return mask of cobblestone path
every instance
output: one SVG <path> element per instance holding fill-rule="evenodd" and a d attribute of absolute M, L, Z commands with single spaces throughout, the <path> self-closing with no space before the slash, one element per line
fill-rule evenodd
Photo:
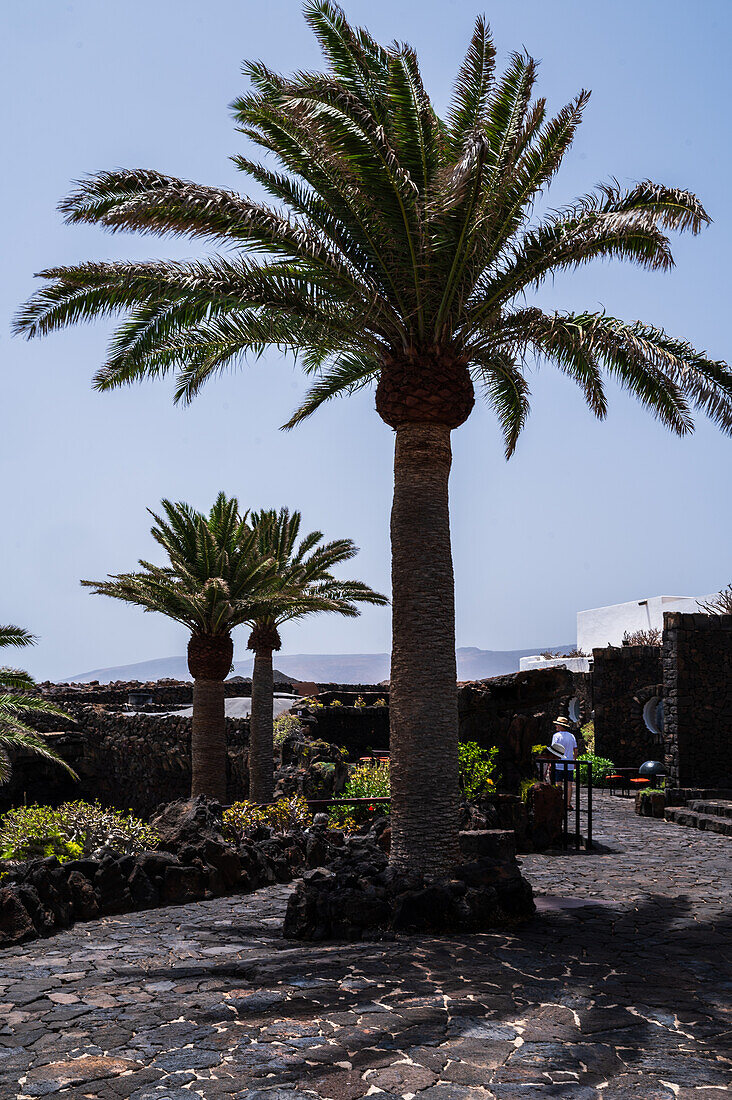
<path fill-rule="evenodd" d="M 603 796 L 595 810 L 598 853 L 524 857 L 524 870 L 537 890 L 540 912 L 520 933 L 441 938 L 406 937 L 379 944 L 292 945 L 277 934 L 290 887 L 276 887 L 251 895 L 103 919 L 0 954 L 0 1098 L 51 1097 L 66 1100 L 183 1100 L 245 1097 L 249 1100 L 353 1100 L 366 1095 L 424 1100 L 715 1100 L 732 1089 L 730 942 L 731 840 L 634 815 L 630 803 Z"/>

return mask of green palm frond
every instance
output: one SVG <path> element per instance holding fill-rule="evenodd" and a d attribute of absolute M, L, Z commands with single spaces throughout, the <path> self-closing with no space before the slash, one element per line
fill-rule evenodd
<path fill-rule="evenodd" d="M 99 390 L 173 373 L 176 400 L 187 402 L 218 372 L 258 358 L 271 348 L 296 354 L 310 377 L 310 390 L 286 426 L 300 422 L 329 400 L 377 382 L 386 364 L 405 358 L 415 365 L 415 390 L 421 386 L 419 351 L 464 358 L 497 417 L 510 454 L 528 414 L 526 370 L 536 358 L 550 361 L 577 382 L 598 417 L 607 412 L 603 378 L 614 376 L 675 432 L 691 430 L 691 407 L 728 431 L 732 422 L 731 368 L 651 326 L 568 312 L 548 317 L 525 300 L 545 281 L 595 260 L 621 260 L 655 272 L 673 266 L 669 231 L 698 233 L 711 219 L 692 192 L 644 180 L 625 189 L 613 180 L 533 223 L 535 199 L 548 190 L 575 138 L 589 94 L 583 91 L 553 116 L 534 94 L 538 65 L 527 53 L 512 53 L 502 74 L 495 73 L 496 52 L 487 23 L 478 18 L 445 119 L 438 117 L 423 82 L 416 54 L 407 43 L 378 44 L 365 29 L 353 26 L 333 0 L 305 0 L 304 15 L 324 54 L 324 71 L 281 75 L 259 60 L 243 65 L 250 88 L 231 105 L 237 127 L 271 162 L 235 155 L 234 162 L 267 193 L 263 202 L 154 171 L 116 169 L 82 181 L 60 207 L 67 221 L 155 234 L 184 235 L 227 251 L 195 262 L 90 263 L 44 271 L 44 285 L 18 313 L 15 330 L 34 337 L 83 320 L 122 315 L 104 363 L 94 378 Z"/>
<path fill-rule="evenodd" d="M 12 772 L 12 763 L 9 750 L 30 752 L 60 766 L 75 780 L 79 777 L 70 767 L 24 719 L 36 715 L 52 715 L 71 721 L 70 715 L 38 694 L 34 679 L 25 671 L 3 666 L 0 670 L 0 784 L 7 782 Z M 25 646 L 35 644 L 36 638 L 23 629 L 16 626 L 0 626 L 0 646 Z"/>
<path fill-rule="evenodd" d="M 333 570 L 355 556 L 358 551 L 351 539 L 343 539 L 324 542 L 322 532 L 312 531 L 300 538 L 301 514 L 284 509 L 253 512 L 250 518 L 259 556 L 274 563 L 276 580 L 265 604 L 256 608 L 249 622 L 254 627 L 265 624 L 276 628 L 284 623 L 317 613 L 331 612 L 353 617 L 359 614 L 359 604 L 386 605 L 387 597 L 373 591 L 365 582 L 340 580 L 333 575 Z"/>
<path fill-rule="evenodd" d="M 95 593 L 118 599 L 147 611 L 161 613 L 195 632 L 211 635 L 229 634 L 237 625 L 248 621 L 253 603 L 264 604 L 274 576 L 273 562 L 256 554 L 255 535 L 248 522 L 248 515 L 240 513 L 238 501 L 220 492 L 208 515 L 198 512 L 186 503 L 162 500 L 161 514 L 151 513 L 154 523 L 150 533 L 168 557 L 168 565 L 160 567 L 141 559 L 139 572 L 112 575 L 105 581 L 81 581 Z"/>
<path fill-rule="evenodd" d="M 8 625 L 4 626 L 0 626 L 0 647 L 5 647 L 9 646 L 18 647 L 24 647 L 33 645 L 38 641 L 36 637 L 24 629 L 13 625 Z"/>

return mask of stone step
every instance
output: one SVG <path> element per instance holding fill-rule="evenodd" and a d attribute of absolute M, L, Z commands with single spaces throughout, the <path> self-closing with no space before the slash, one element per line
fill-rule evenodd
<path fill-rule="evenodd" d="M 664 815 L 666 820 L 681 825 L 732 837 L 732 819 L 712 814 L 699 813 L 687 807 L 667 807 Z"/>
<path fill-rule="evenodd" d="M 687 808 L 693 811 L 701 814 L 718 816 L 724 818 L 732 819 L 732 801 L 728 800 L 718 799 L 716 800 L 692 800 L 687 804 Z"/>
<path fill-rule="evenodd" d="M 687 804 L 693 800 L 732 800 L 732 789 L 726 789 L 718 788 L 714 789 L 706 788 L 667 788 L 667 801 L 669 805 L 679 806 Z"/>

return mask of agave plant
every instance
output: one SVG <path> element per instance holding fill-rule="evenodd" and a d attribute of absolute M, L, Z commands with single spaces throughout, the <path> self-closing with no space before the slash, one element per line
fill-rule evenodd
<path fill-rule="evenodd" d="M 389 600 L 362 582 L 341 580 L 333 576 L 332 570 L 340 564 L 353 558 L 358 551 L 351 539 L 344 539 L 323 543 L 323 533 L 314 530 L 298 541 L 301 524 L 301 512 L 283 509 L 253 512 L 250 520 L 255 535 L 257 552 L 262 561 L 274 562 L 274 577 L 265 602 L 253 608 L 249 623 L 251 630 L 248 646 L 254 653 L 249 759 L 250 769 L 250 798 L 256 802 L 269 802 L 273 795 L 273 675 L 272 654 L 281 648 L 280 628 L 285 624 L 317 613 L 330 612 L 352 617 L 360 615 L 358 604 L 385 605 Z"/>
<path fill-rule="evenodd" d="M 448 509 L 451 433 L 471 415 L 477 387 L 497 418 L 510 456 L 529 413 L 528 367 L 539 357 L 576 381 L 596 416 L 606 416 L 605 375 L 616 381 L 680 436 L 691 431 L 693 406 L 729 433 L 732 428 L 732 373 L 727 366 L 652 325 L 585 310 L 547 312 L 526 299 L 543 281 L 597 259 L 619 259 L 659 273 L 673 264 L 667 230 L 699 232 L 710 220 L 694 193 L 647 180 L 625 189 L 611 182 L 531 224 L 535 200 L 550 185 L 572 143 L 589 95 L 583 91 L 552 117 L 535 93 L 536 63 L 525 53 L 513 54 L 503 75 L 496 73 L 494 45 L 484 19 L 478 19 L 446 116 L 439 117 L 425 89 L 415 53 L 407 44 L 380 45 L 364 28 L 354 28 L 331 0 L 306 0 L 304 13 L 325 54 L 327 71 L 280 75 L 258 60 L 243 67 L 253 87 L 233 105 L 239 130 L 276 163 L 238 156 L 235 163 L 275 201 L 271 204 L 148 170 L 112 170 L 84 180 L 61 206 L 68 222 L 207 239 L 226 251 L 194 262 L 94 262 L 47 269 L 45 284 L 21 310 L 16 328 L 31 337 L 80 321 L 121 312 L 125 318 L 93 383 L 100 391 L 174 372 L 177 400 L 188 401 L 217 373 L 272 346 L 295 351 L 313 385 L 288 425 L 296 425 L 330 399 L 374 385 L 377 412 L 396 433 L 392 519 L 393 644 L 391 677 L 392 863 L 399 868 L 445 875 L 458 855 L 458 748 L 453 576 Z"/>
<path fill-rule="evenodd" d="M 7 783 L 13 768 L 8 750 L 26 751 L 59 765 L 74 779 L 79 779 L 71 767 L 50 747 L 42 736 L 27 723 L 36 715 L 51 715 L 66 719 L 71 718 L 65 711 L 38 695 L 34 679 L 25 671 L 0 666 L 0 783 Z M 37 639 L 27 631 L 17 626 L 0 626 L 0 647 L 25 647 L 35 644 Z"/>
<path fill-rule="evenodd" d="M 169 565 L 159 567 L 141 559 L 139 572 L 109 576 L 108 581 L 81 581 L 93 591 L 162 614 L 186 626 L 190 632 L 188 663 L 193 680 L 192 759 L 192 797 L 202 794 L 225 802 L 227 774 L 224 690 L 223 682 L 231 670 L 233 653 L 232 630 L 249 619 L 254 601 L 261 605 L 273 573 L 272 564 L 259 558 L 254 551 L 255 538 L 239 508 L 238 501 L 221 493 L 207 516 L 180 502 L 161 501 L 165 519 L 151 511 L 154 521 L 151 533 L 168 557 Z"/>

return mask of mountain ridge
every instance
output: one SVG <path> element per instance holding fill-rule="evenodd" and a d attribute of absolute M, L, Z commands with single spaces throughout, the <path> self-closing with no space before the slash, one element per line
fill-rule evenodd
<path fill-rule="evenodd" d="M 342 654 L 280 654 L 276 656 L 277 670 L 294 679 L 322 683 L 378 683 L 389 678 L 390 657 L 388 653 Z M 119 680 L 137 680 L 145 682 L 168 678 L 180 680 L 191 680 L 185 656 L 174 656 L 98 669 L 59 680 L 58 683 L 87 683 L 94 680 L 104 683 Z M 573 648 L 573 643 L 567 645 L 503 651 L 482 650 L 477 647 L 460 647 L 456 650 L 459 680 L 482 679 L 518 671 L 520 658 L 547 651 L 561 651 Z M 234 663 L 232 675 L 251 677 L 253 658 Z"/>

